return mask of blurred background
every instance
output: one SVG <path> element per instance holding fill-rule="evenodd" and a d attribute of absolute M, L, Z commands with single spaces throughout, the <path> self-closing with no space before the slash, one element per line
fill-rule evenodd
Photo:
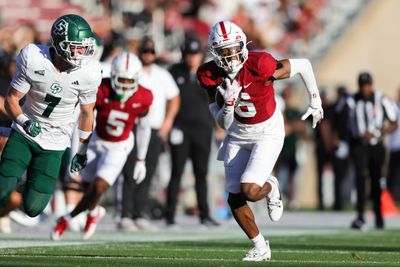
<path fill-rule="evenodd" d="M 186 38 L 193 36 L 199 38 L 206 53 L 209 29 L 217 21 L 229 19 L 238 24 L 247 35 L 249 50 L 266 50 L 278 59 L 306 57 L 312 61 L 325 106 L 334 105 L 341 93 L 355 92 L 357 88 L 357 76 L 362 71 L 369 71 L 374 78 L 374 86 L 394 100 L 398 100 L 400 81 L 398 71 L 400 35 L 396 29 L 400 22 L 400 0 L 229 0 L 20 0 L 0 0 L 0 85 L 3 91 L 8 87 L 13 71 L 16 54 L 28 43 L 48 43 L 51 26 L 55 19 L 64 14 L 73 13 L 83 16 L 103 42 L 101 61 L 108 62 L 123 49 L 137 53 L 140 40 L 145 36 L 153 36 L 156 46 L 157 62 L 165 68 L 181 60 L 180 48 Z M 276 171 L 283 187 L 289 209 L 331 209 L 334 205 L 334 174 L 330 160 L 331 154 L 323 132 L 312 130 L 309 124 L 301 123 L 297 114 L 302 114 L 308 103 L 307 94 L 301 79 L 295 79 L 288 82 L 276 82 L 276 93 L 284 110 L 291 110 L 294 115 L 286 117 L 289 128 L 287 145 Z M 214 216 L 221 219 L 229 215 L 225 201 L 223 164 L 216 161 L 216 141 L 210 159 L 210 170 L 208 177 L 210 205 Z M 170 176 L 169 153 L 163 153 L 156 176 L 153 180 L 152 197 L 162 203 L 165 196 L 164 190 Z M 178 211 L 190 213 L 196 202 L 193 186 L 194 181 L 190 164 L 186 169 L 180 192 L 181 196 Z M 341 186 L 343 206 L 339 209 L 344 209 L 354 203 L 353 174 L 350 166 Z M 117 187 L 102 202 L 112 204 L 119 192 Z M 394 198 L 400 200 L 397 178 L 397 187 L 393 191 Z M 326 154 L 318 153 L 320 147 L 326 145 Z M 322 164 L 322 172 L 318 180 L 318 163 Z"/>

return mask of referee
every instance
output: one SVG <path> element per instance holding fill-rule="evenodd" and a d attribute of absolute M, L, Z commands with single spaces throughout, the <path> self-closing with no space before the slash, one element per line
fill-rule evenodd
<path fill-rule="evenodd" d="M 364 216 L 366 197 L 366 182 L 369 178 L 371 183 L 370 187 L 373 204 L 373 208 L 375 215 L 375 225 L 376 229 L 384 229 L 384 223 L 381 208 L 381 189 L 379 181 L 382 175 L 382 169 L 384 161 L 385 151 L 382 139 L 385 134 L 391 132 L 397 128 L 397 117 L 396 108 L 394 104 L 390 99 L 373 89 L 373 80 L 371 74 L 364 72 L 359 74 L 358 81 L 359 91 L 349 100 L 350 110 L 350 128 L 352 136 L 351 148 L 351 152 L 355 168 L 356 176 L 357 202 L 356 206 L 357 210 L 357 216 L 351 225 L 352 229 L 362 230 L 365 225 L 365 220 Z"/>

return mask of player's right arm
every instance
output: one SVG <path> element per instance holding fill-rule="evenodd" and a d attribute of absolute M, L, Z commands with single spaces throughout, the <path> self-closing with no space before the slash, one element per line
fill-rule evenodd
<path fill-rule="evenodd" d="M 221 71 L 218 67 L 213 65 L 214 63 L 209 62 L 203 65 L 198 69 L 197 73 L 197 77 L 201 86 L 207 91 L 209 98 L 209 109 L 217 124 L 217 125 L 226 130 L 229 128 L 233 121 L 234 117 L 234 107 L 235 99 L 240 90 L 236 83 L 232 85 L 230 79 L 226 78 L 225 85 L 226 88 L 222 88 L 222 79 L 223 75 L 214 75 Z M 215 98 L 218 91 L 222 96 L 224 100 L 224 105 L 220 107 L 216 101 Z"/>
<path fill-rule="evenodd" d="M 6 96 L 4 106 L 8 116 L 18 124 L 22 126 L 25 132 L 30 136 L 35 137 L 40 134 L 41 130 L 40 123 L 36 120 L 30 118 L 25 115 L 22 110 L 19 103 L 22 98 L 27 94 L 31 87 L 27 74 L 29 49 L 30 49 L 31 45 L 25 46 L 17 56 L 16 65 L 16 71 L 11 82 L 10 87 Z"/>

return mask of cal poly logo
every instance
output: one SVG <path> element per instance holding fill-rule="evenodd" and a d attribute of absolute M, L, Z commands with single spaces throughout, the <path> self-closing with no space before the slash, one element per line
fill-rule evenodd
<path fill-rule="evenodd" d="M 68 24 L 64 19 L 60 19 L 54 26 L 53 34 L 54 33 L 56 35 L 67 35 L 68 25 Z"/>
<path fill-rule="evenodd" d="M 53 94 L 57 94 L 61 92 L 62 90 L 62 88 L 60 84 L 58 83 L 53 83 L 50 88 L 52 93 Z"/>

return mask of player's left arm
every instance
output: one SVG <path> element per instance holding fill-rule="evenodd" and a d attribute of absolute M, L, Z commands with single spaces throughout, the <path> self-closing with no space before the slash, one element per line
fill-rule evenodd
<path fill-rule="evenodd" d="M 322 105 L 318 88 L 312 66 L 308 59 L 302 58 L 304 59 L 286 59 L 278 61 L 277 62 L 276 70 L 269 80 L 284 79 L 289 78 L 295 76 L 296 74 L 300 74 L 306 87 L 309 97 L 309 106 L 306 112 L 302 117 L 302 120 L 305 120 L 311 114 L 313 118 L 313 128 L 315 128 L 317 123 L 321 121 L 324 115 Z"/>
<path fill-rule="evenodd" d="M 137 124 L 136 133 L 137 143 L 136 141 L 137 147 L 137 157 L 133 177 L 137 184 L 141 183 L 145 178 L 146 174 L 146 170 L 145 161 L 151 137 L 151 128 L 149 120 L 147 115 L 148 111 L 140 116 Z"/>
<path fill-rule="evenodd" d="M 71 172 L 78 172 L 86 166 L 87 161 L 87 157 L 86 155 L 89 143 L 93 128 L 94 116 L 94 110 L 96 102 L 85 104 L 80 103 L 80 114 L 78 130 L 79 142 L 77 151 L 71 162 Z"/>

